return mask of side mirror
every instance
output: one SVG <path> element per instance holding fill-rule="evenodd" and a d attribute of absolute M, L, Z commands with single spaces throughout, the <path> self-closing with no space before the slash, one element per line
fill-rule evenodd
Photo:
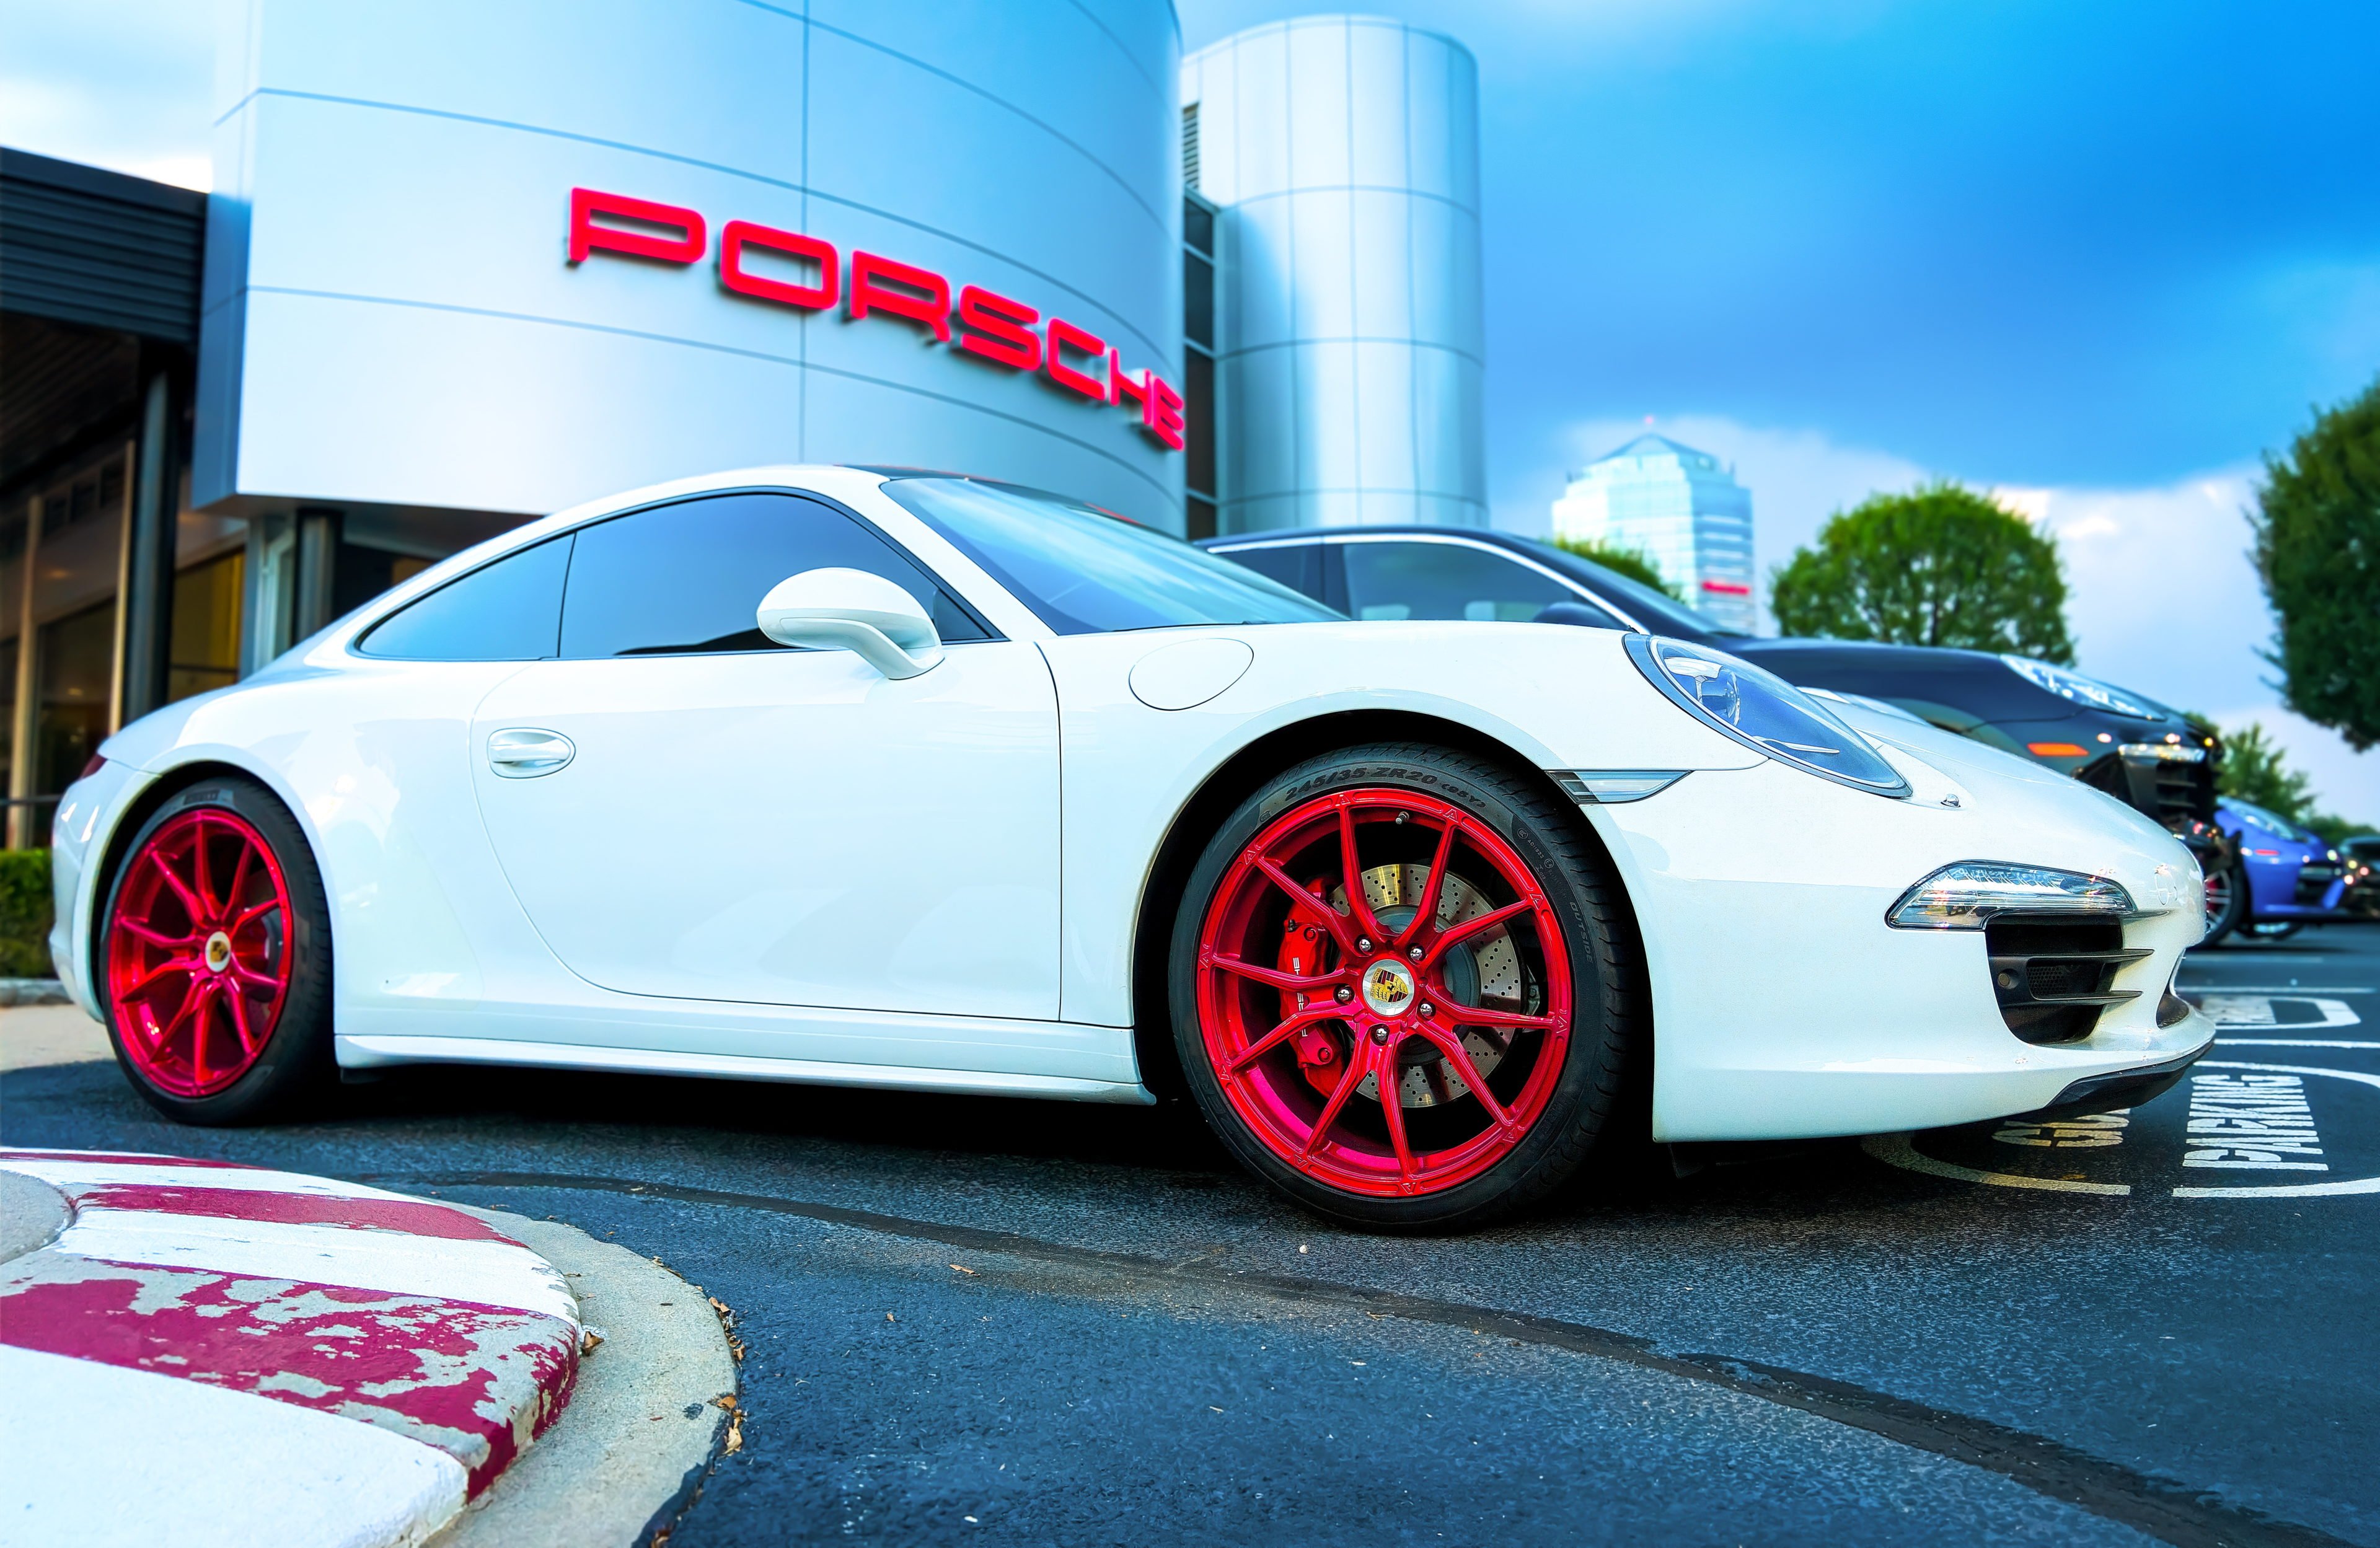
<path fill-rule="evenodd" d="M 854 651 L 889 679 L 907 679 L 924 673 L 941 660 L 942 648 L 930 617 L 906 589 L 880 576 L 848 568 L 819 568 L 792 576 L 774 587 L 757 607 L 757 625 L 767 637 L 784 646 Z"/>

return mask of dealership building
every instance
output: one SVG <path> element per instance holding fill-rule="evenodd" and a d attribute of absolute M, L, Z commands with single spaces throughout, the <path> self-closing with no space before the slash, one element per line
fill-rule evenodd
<path fill-rule="evenodd" d="M 1022 0 L 968 11 L 908 2 L 801 13 L 752 0 L 615 0 L 593 12 L 557 0 L 246 0 L 223 11 L 211 195 L 15 151 L 0 151 L 0 719 L 12 845 L 44 842 L 49 804 L 112 729 L 167 701 L 229 683 L 428 562 L 539 514 L 636 486 L 722 468 L 800 461 L 947 467 L 1055 490 L 1186 536 L 1360 521 L 1484 525 L 1476 67 L 1459 43 L 1388 19 L 1321 16 L 1253 29 L 1185 58 L 1167 0 Z"/>

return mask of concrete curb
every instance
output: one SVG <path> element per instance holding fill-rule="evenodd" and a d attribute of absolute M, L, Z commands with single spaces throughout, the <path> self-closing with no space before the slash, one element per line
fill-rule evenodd
<path fill-rule="evenodd" d="M 70 999 L 61 981 L 55 978 L 0 978 L 0 1008 L 70 1003 Z"/>
<path fill-rule="evenodd" d="M 472 1211 L 533 1250 L 565 1274 L 579 1301 L 587 1330 L 602 1340 L 581 1361 L 577 1386 L 564 1418 L 433 1542 L 437 1548 L 632 1548 L 675 1524 L 708 1474 L 728 1429 L 730 1414 L 716 1400 L 738 1393 L 737 1372 L 725 1333 L 703 1289 L 625 1248 L 595 1240 L 573 1227 L 493 1211 Z"/>
<path fill-rule="evenodd" d="M 301 1542 L 418 1544 L 460 1512 L 563 1410 L 577 1370 L 581 1333 L 577 1301 L 552 1264 L 477 1216 L 441 1203 L 299 1174 L 154 1155 L 0 1149 L 0 1172 L 48 1186 L 70 1211 L 63 1230 L 0 1266 L 0 1444 L 18 1482 L 8 1529 L 27 1540 L 104 1543 Z M 12 1180 L 9 1215 L 33 1223 L 13 1236 L 33 1242 L 41 1213 Z M 127 1414 L 150 1441 L 128 1452 Z M 123 1469 L 137 1458 L 141 1488 L 122 1488 Z"/>

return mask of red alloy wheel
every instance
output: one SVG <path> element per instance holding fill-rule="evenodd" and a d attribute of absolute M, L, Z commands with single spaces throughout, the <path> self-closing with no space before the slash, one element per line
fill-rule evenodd
<path fill-rule="evenodd" d="M 1567 949 L 1555 911 L 1528 865 L 1494 829 L 1452 804 L 1402 790 L 1356 789 L 1314 797 L 1262 828 L 1225 870 L 1201 925 L 1196 980 L 1199 1024 L 1208 1061 L 1232 1108 L 1272 1154 L 1316 1181 L 1357 1195 L 1390 1198 L 1439 1194 L 1481 1176 L 1515 1149 L 1547 1110 L 1561 1074 L 1571 1030 L 1572 986 Z"/>
<path fill-rule="evenodd" d="M 162 1091 L 182 1097 L 210 1096 L 233 1085 L 256 1064 L 277 1023 L 291 984 L 290 894 L 284 872 L 264 838 L 247 820 L 219 806 L 186 810 L 157 828 L 133 857 L 116 893 L 106 941 L 107 985 L 121 1046 L 141 1074 Z"/>

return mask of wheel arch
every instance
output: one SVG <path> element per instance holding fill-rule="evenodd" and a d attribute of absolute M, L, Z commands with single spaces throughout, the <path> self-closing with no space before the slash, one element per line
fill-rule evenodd
<path fill-rule="evenodd" d="M 1135 1054 L 1142 1083 L 1164 1100 L 1184 1094 L 1168 1002 L 1168 952 L 1187 881 L 1206 844 L 1224 817 L 1267 780 L 1311 756 L 1347 747 L 1382 742 L 1419 742 L 1480 756 L 1549 796 L 1590 850 L 1602 861 L 1621 903 L 1620 915 L 1640 970 L 1644 959 L 1640 927 L 1624 877 L 1600 835 L 1547 772 L 1509 744 L 1474 727 L 1431 714 L 1411 710 L 1363 709 L 1318 715 L 1274 729 L 1240 748 L 1213 769 L 1175 814 L 1143 881 L 1132 942 L 1131 997 Z M 1649 1022 L 1650 996 L 1638 997 Z"/>
<path fill-rule="evenodd" d="M 322 845 L 305 810 L 281 780 L 265 772 L 220 756 L 200 756 L 161 771 L 121 809 L 86 875 L 81 968 L 94 1001 L 104 1008 L 100 992 L 104 939 L 100 917 L 116 877 L 143 825 L 163 806 L 192 786 L 214 778 L 238 778 L 261 787 L 285 808 L 312 853 L 317 867 L 322 865 Z"/>

